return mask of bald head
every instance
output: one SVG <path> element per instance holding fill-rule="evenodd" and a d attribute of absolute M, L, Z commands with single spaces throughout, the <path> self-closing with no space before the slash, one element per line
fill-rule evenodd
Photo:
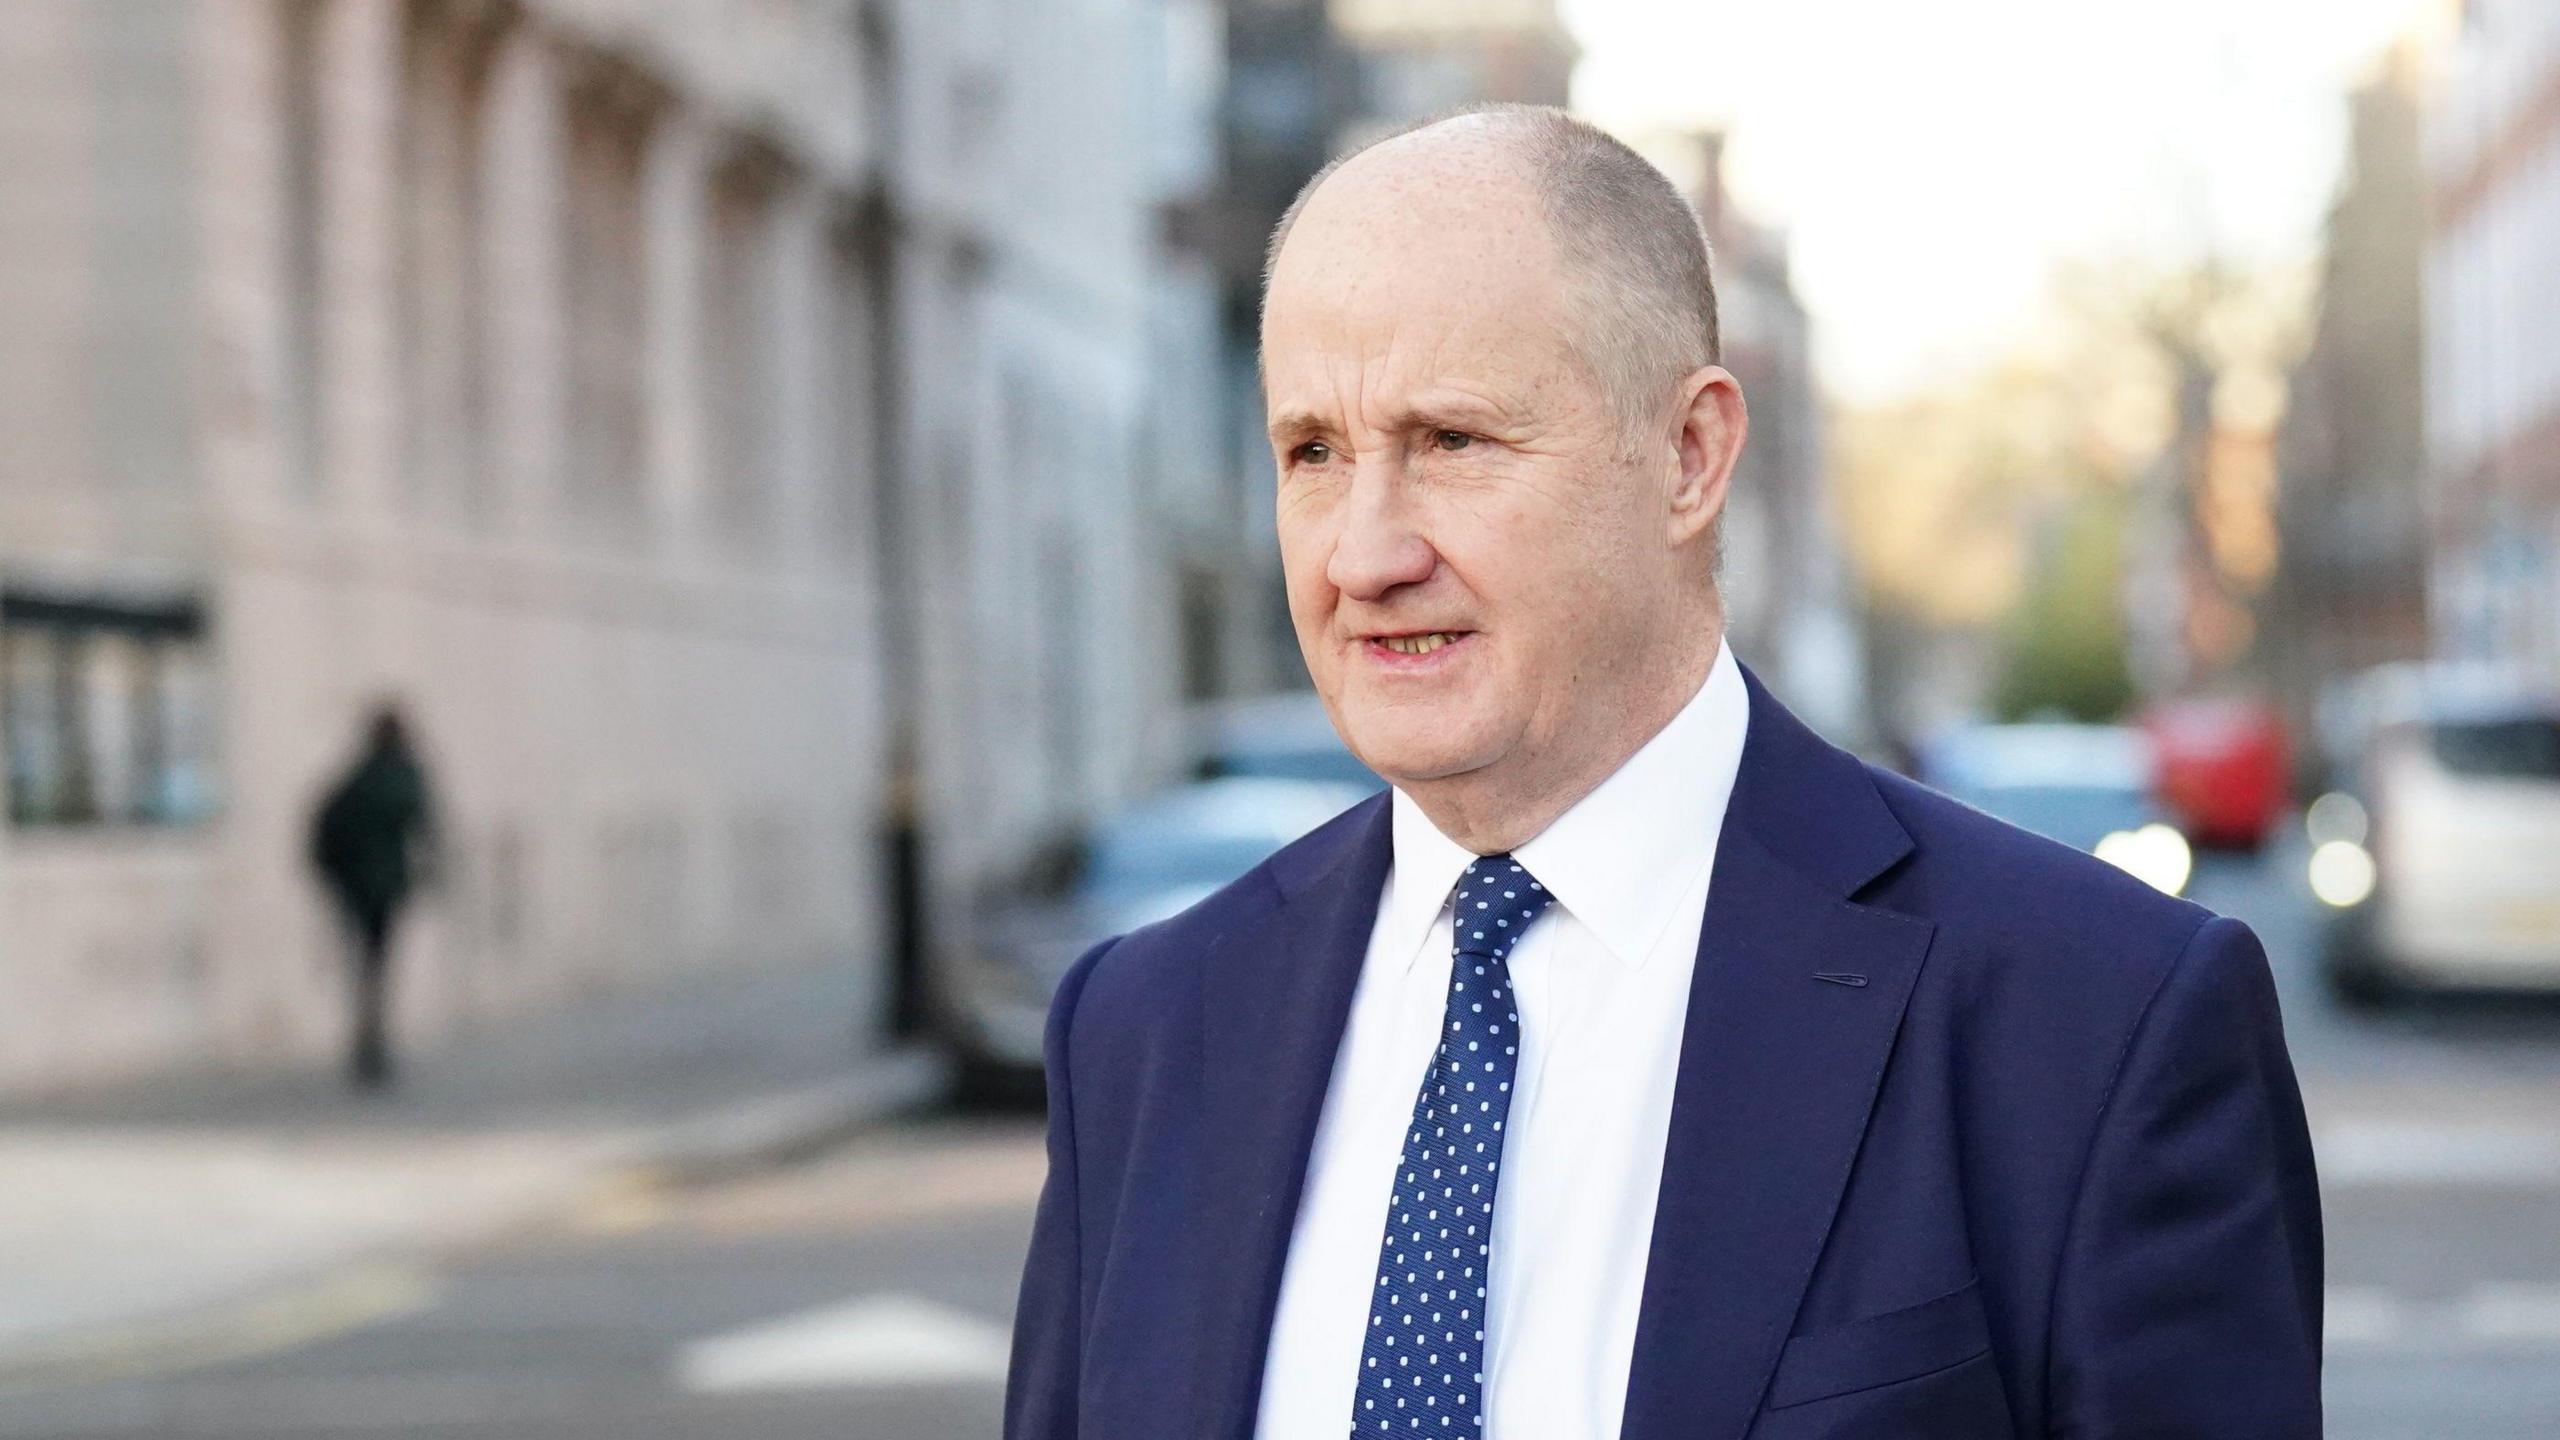
<path fill-rule="evenodd" d="M 1502 196 L 1533 208 L 1560 274 L 1568 344 L 1632 435 L 1654 422 L 1682 379 L 1722 358 L 1708 247 L 1696 212 L 1665 175 L 1615 137 L 1550 106 L 1498 105 L 1474 108 L 1412 125 L 1332 161 L 1303 187 L 1276 227 L 1265 258 L 1265 300 L 1289 239 L 1320 193 L 1331 190 L 1351 205 L 1384 193 Z M 1407 212 L 1440 221 L 1447 208 L 1432 204 Z"/>

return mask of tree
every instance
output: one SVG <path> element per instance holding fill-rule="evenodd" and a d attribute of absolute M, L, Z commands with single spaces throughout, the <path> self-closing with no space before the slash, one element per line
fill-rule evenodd
<path fill-rule="evenodd" d="M 2121 597 L 2125 496 L 2092 491 L 2073 498 L 2049 517 L 2048 537 L 2022 602 L 2006 620 L 1992 707 L 2000 719 L 2021 720 L 2051 711 L 2076 720 L 2099 722 L 2121 718 L 2136 694 L 2127 661 Z"/>

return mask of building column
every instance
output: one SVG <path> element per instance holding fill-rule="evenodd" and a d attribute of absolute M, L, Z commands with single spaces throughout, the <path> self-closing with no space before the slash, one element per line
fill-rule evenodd
<path fill-rule="evenodd" d="M 564 121 L 557 60 L 543 36 L 521 26 L 500 40 L 489 88 L 483 183 L 483 322 L 480 328 L 488 352 L 477 361 L 493 376 L 489 397 L 488 489 L 493 531 L 524 538 L 545 532 L 557 503 L 564 433 L 563 222 Z"/>
<path fill-rule="evenodd" d="M 839 402 L 825 390 L 831 360 L 827 330 L 828 238 L 826 197 L 821 187 L 804 175 L 794 173 L 783 181 L 773 197 L 769 251 L 774 303 L 767 306 L 776 393 L 768 413 L 778 432 L 772 437 L 772 541 L 779 570 L 802 577 L 825 563 L 827 538 L 820 488 L 831 476 L 824 441 L 826 407 Z"/>
<path fill-rule="evenodd" d="M 410 111 L 402 123 L 409 155 L 400 183 L 401 222 L 409 247 L 406 293 L 400 299 L 402 346 L 410 365 L 405 390 L 410 414 L 402 438 L 404 477 L 402 510 L 448 522 L 472 510 L 478 477 L 475 388 L 492 378 L 475 368 L 481 289 L 477 261 L 479 95 L 477 91 L 478 35 L 449 20 L 411 35 L 417 51 L 409 57 Z"/>
<path fill-rule="evenodd" d="M 704 430 L 703 316 L 706 212 L 712 145 L 702 119 L 686 106 L 674 106 L 657 123 L 646 158 L 642 200 L 646 273 L 645 322 L 648 348 L 646 529 L 663 557 L 674 559 L 697 556 L 703 547 L 702 492 L 706 450 Z"/>
<path fill-rule="evenodd" d="M 79 495 L 98 485 L 100 423 L 90 382 L 97 260 L 95 166 L 100 97 L 84 60 L 95 16 L 86 6 L 52 0 L 8 10 L 9 42 L 0 49 L 0 241 L 9 263 L 0 267 L 0 315 L 7 316 L 0 352 L 0 518 L 24 498 Z"/>
<path fill-rule="evenodd" d="M 400 455 L 401 347 L 397 315 L 402 282 L 399 195 L 403 12 L 396 0 L 330 0 L 320 14 L 314 54 L 317 58 L 319 362 L 315 383 L 325 473 L 321 478 L 321 508 L 340 517 L 383 519 L 392 506 Z"/>
<path fill-rule="evenodd" d="M 189 33 L 198 164 L 204 177 L 195 199 L 202 249 L 199 315 L 194 329 L 204 508 L 219 516 L 269 512 L 288 491 L 290 404 L 283 316 L 292 294 L 283 264 L 286 51 L 284 25 L 244 26 L 226 11 L 194 11 Z"/>

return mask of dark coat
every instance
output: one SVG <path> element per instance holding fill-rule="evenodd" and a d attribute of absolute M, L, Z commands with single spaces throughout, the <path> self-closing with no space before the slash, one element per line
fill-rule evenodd
<path fill-rule="evenodd" d="M 425 774 L 415 755 L 404 746 L 372 750 L 343 777 L 315 810 L 310 833 L 310 860 L 343 906 L 358 917 L 384 917 L 399 907 L 413 888 L 417 863 L 432 834 L 432 817 Z"/>

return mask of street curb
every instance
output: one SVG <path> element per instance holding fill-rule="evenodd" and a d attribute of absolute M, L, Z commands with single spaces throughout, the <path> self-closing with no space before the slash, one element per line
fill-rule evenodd
<path fill-rule="evenodd" d="M 948 1093 L 954 1068 L 946 1055 L 912 1045 L 867 1059 L 841 1079 L 698 1112 L 596 1154 L 544 1195 L 451 1227 L 427 1228 L 276 1275 L 229 1295 L 23 1341 L 0 1350 L 0 1398 L 28 1391 L 197 1369 L 267 1347 L 242 1333 L 257 1330 L 310 1339 L 314 1314 L 360 1324 L 432 1298 L 434 1262 L 442 1256 L 551 1224 L 615 1187 L 676 1188 L 742 1176 L 812 1154 L 874 1123 Z"/>
<path fill-rule="evenodd" d="M 660 1183 L 677 1186 L 696 1185 L 732 1177 L 804 1157 L 878 1121 L 947 1093 L 954 1076 L 950 1059 L 937 1051 L 916 1045 L 869 1059 L 857 1072 L 840 1079 L 707 1112 L 669 1126 L 605 1168 L 644 1171 Z"/>

